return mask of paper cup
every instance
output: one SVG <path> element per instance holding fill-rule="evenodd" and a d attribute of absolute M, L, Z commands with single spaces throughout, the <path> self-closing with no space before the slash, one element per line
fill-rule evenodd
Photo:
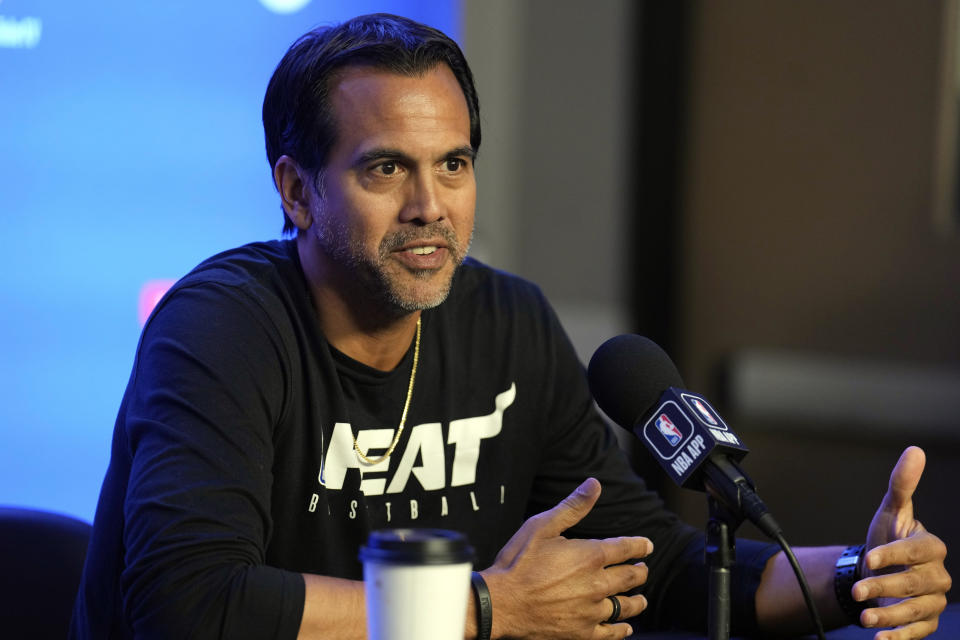
<path fill-rule="evenodd" d="M 459 640 L 463 637 L 468 600 L 470 596 L 470 579 L 473 551 L 461 533 L 438 529 L 393 529 L 372 532 L 365 547 L 361 547 L 359 556 L 364 566 L 368 636 L 369 640 Z"/>

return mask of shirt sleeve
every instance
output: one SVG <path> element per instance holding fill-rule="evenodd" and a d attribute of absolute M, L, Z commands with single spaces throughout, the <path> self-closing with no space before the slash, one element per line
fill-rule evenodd
<path fill-rule="evenodd" d="M 552 396 L 545 405 L 551 408 L 548 421 L 549 436 L 545 438 L 546 450 L 534 490 L 535 510 L 547 510 L 568 494 L 587 477 L 596 477 L 602 485 L 601 497 L 592 512 L 566 534 L 573 537 L 598 538 L 632 535 L 647 536 L 654 544 L 655 551 L 644 560 L 649 568 L 648 581 L 638 591 L 648 597 L 649 607 L 635 622 L 642 628 L 655 629 L 671 628 L 701 630 L 706 628 L 708 574 L 704 556 L 704 532 L 683 523 L 639 477 L 596 407 L 588 388 L 585 370 L 553 312 L 548 308 L 546 324 L 553 339 L 553 351 L 545 370 L 553 371 Z M 766 560 L 779 549 L 776 545 L 738 540 L 732 590 L 734 631 L 747 634 L 756 628 L 755 595 Z"/>
<path fill-rule="evenodd" d="M 704 554 L 704 539 L 702 535 L 691 541 L 683 551 L 661 587 L 662 593 L 653 607 L 635 620 L 639 629 L 666 628 L 705 631 L 707 627 L 708 597 L 708 570 Z M 762 573 L 768 560 L 779 551 L 779 545 L 746 539 L 736 539 L 736 559 L 731 574 L 731 630 L 734 635 L 752 637 L 757 633 L 755 598 Z"/>
<path fill-rule="evenodd" d="M 280 423 L 288 374 L 280 338 L 265 312 L 236 288 L 206 284 L 180 289 L 166 299 L 145 328 L 122 417 L 131 465 L 124 507 L 124 569 L 121 578 L 125 615 L 137 638 L 212 637 L 247 638 L 294 638 L 299 630 L 305 588 L 301 574 L 265 566 L 265 550 L 271 534 L 271 497 L 274 431 Z"/>

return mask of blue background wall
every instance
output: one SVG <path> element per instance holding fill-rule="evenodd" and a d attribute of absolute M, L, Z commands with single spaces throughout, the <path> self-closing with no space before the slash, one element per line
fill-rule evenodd
<path fill-rule="evenodd" d="M 0 329 L 0 504 L 40 507 L 92 519 L 99 487 L 108 462 L 113 422 L 129 374 L 140 329 L 137 304 L 146 286 L 180 277 L 208 255 L 242 243 L 281 236 L 282 218 L 263 148 L 260 106 L 269 76 L 291 41 L 313 26 L 367 12 L 386 11 L 408 15 L 459 38 L 458 2 L 307 0 L 299 10 L 282 14 L 267 8 L 292 2 L 247 0 L 136 2 L 75 2 L 71 0 L 0 0 Z"/>

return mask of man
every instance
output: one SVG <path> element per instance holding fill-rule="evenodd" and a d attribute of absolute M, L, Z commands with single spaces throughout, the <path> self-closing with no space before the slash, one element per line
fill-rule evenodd
<path fill-rule="evenodd" d="M 492 637 L 561 638 L 625 638 L 635 625 L 703 625 L 704 580 L 701 533 L 679 523 L 630 471 L 593 406 L 580 365 L 551 308 L 534 286 L 465 258 L 473 227 L 475 196 L 474 161 L 480 142 L 479 107 L 470 71 L 457 45 L 435 30 L 395 16 L 373 15 L 309 33 L 292 46 L 270 80 L 263 109 L 268 157 L 293 241 L 253 244 L 213 257 L 176 284 L 146 325 L 120 412 L 74 621 L 74 637 L 363 638 L 366 628 L 358 548 L 374 528 L 410 526 L 451 528 L 468 533 L 492 599 Z M 858 602 L 882 595 L 907 601 L 864 611 L 860 620 L 873 626 L 901 625 L 889 638 L 921 637 L 934 630 L 950 580 L 943 567 L 944 545 L 912 519 L 910 497 L 923 469 L 922 452 L 912 448 L 898 462 L 883 506 L 869 529 L 865 571 L 905 565 L 905 571 L 865 578 L 851 592 Z M 733 620 L 743 631 L 804 628 L 807 617 L 791 572 L 774 546 L 743 541 L 739 544 Z M 823 616 L 833 625 L 847 622 L 832 588 L 838 547 L 799 550 Z M 477 611 L 471 607 L 464 635 L 477 636 Z"/>

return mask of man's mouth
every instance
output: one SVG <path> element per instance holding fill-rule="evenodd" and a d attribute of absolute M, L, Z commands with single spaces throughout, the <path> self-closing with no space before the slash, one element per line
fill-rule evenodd
<path fill-rule="evenodd" d="M 450 254 L 446 246 L 441 243 L 436 244 L 419 244 L 403 246 L 395 250 L 392 254 L 406 267 L 415 271 L 433 271 L 441 269 L 448 261 Z"/>
<path fill-rule="evenodd" d="M 456 266 L 462 260 L 457 239 L 453 230 L 440 221 L 438 221 L 422 228 L 406 228 L 387 235 L 381 243 L 380 252 L 381 260 L 385 261 L 389 258 L 397 261 L 408 269 L 421 275 L 444 270 L 451 265 Z"/>

